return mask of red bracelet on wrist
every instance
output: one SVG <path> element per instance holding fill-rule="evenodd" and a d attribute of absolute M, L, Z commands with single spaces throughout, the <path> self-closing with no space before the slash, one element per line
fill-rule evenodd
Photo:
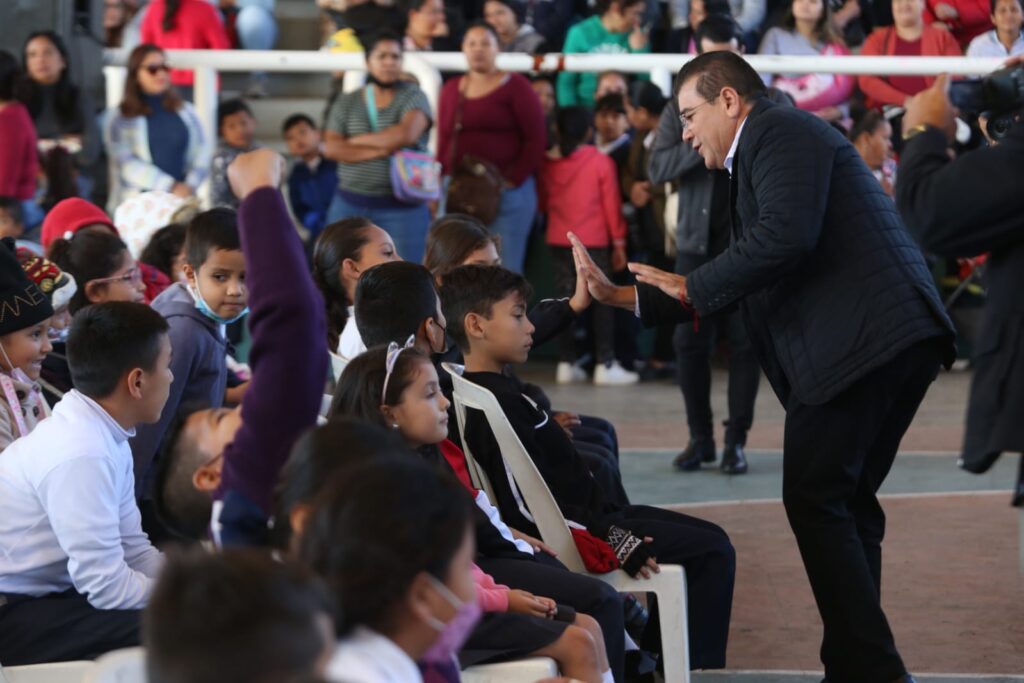
<path fill-rule="evenodd" d="M 693 314 L 693 328 L 695 333 L 699 331 L 699 315 L 696 309 L 688 298 L 685 289 L 681 289 L 679 295 L 679 299 L 682 306 Z"/>

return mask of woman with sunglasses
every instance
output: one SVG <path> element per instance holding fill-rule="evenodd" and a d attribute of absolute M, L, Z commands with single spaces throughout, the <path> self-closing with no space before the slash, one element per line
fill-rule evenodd
<path fill-rule="evenodd" d="M 204 136 L 199 119 L 192 105 L 184 101 L 173 87 L 165 53 L 153 44 L 143 44 L 135 48 L 129 56 L 128 73 L 123 100 L 110 118 L 105 137 L 110 164 L 111 188 L 108 207 L 111 212 L 126 199 L 146 191 L 159 190 L 185 197 L 191 196 L 209 173 L 213 144 Z"/>

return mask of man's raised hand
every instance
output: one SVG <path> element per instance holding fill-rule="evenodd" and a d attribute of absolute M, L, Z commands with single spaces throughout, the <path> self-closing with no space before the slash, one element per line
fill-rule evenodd
<path fill-rule="evenodd" d="M 638 282 L 654 286 L 673 298 L 681 301 L 688 301 L 686 282 L 686 277 L 677 274 L 664 271 L 645 264 L 635 263 L 630 263 L 627 268 L 634 273 Z"/>

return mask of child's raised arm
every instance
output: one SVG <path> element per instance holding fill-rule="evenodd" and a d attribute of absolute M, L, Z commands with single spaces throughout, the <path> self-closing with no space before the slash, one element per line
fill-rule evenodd
<path fill-rule="evenodd" d="M 278 188 L 283 174 L 284 160 L 271 150 L 261 149 L 239 156 L 227 171 L 234 193 L 243 200 L 239 210 L 239 230 L 249 278 L 250 328 L 253 341 L 249 359 L 253 377 L 242 402 L 242 426 L 224 452 L 223 475 L 214 499 L 225 502 L 219 516 L 220 538 L 225 545 L 247 540 L 230 526 L 238 519 L 234 513 L 240 508 L 252 511 L 255 505 L 265 516 L 270 513 L 274 484 L 296 438 L 307 429 L 315 425 L 327 371 L 326 324 L 322 301 L 309 273 L 302 246 Z"/>

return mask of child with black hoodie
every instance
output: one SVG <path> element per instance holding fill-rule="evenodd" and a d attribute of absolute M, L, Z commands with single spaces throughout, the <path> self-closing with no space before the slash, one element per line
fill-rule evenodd
<path fill-rule="evenodd" d="M 689 634 L 692 668 L 724 668 L 735 571 L 735 552 L 725 532 L 712 523 L 678 513 L 645 506 L 619 506 L 608 502 L 606 495 L 590 475 L 565 432 L 541 408 L 520 393 L 518 384 L 502 372 L 506 365 L 526 362 L 535 329 L 524 313 L 531 288 L 522 276 L 497 266 L 465 266 L 448 273 L 440 292 L 449 332 L 466 355 L 464 378 L 492 392 L 567 519 L 577 523 L 612 546 L 623 569 L 632 576 L 645 577 L 658 570 L 658 561 L 684 565 L 687 574 Z M 540 534 L 534 523 L 523 514 L 506 472 L 502 454 L 484 417 L 478 411 L 467 411 L 465 440 L 495 488 L 496 503 L 508 525 L 530 534 Z"/>

